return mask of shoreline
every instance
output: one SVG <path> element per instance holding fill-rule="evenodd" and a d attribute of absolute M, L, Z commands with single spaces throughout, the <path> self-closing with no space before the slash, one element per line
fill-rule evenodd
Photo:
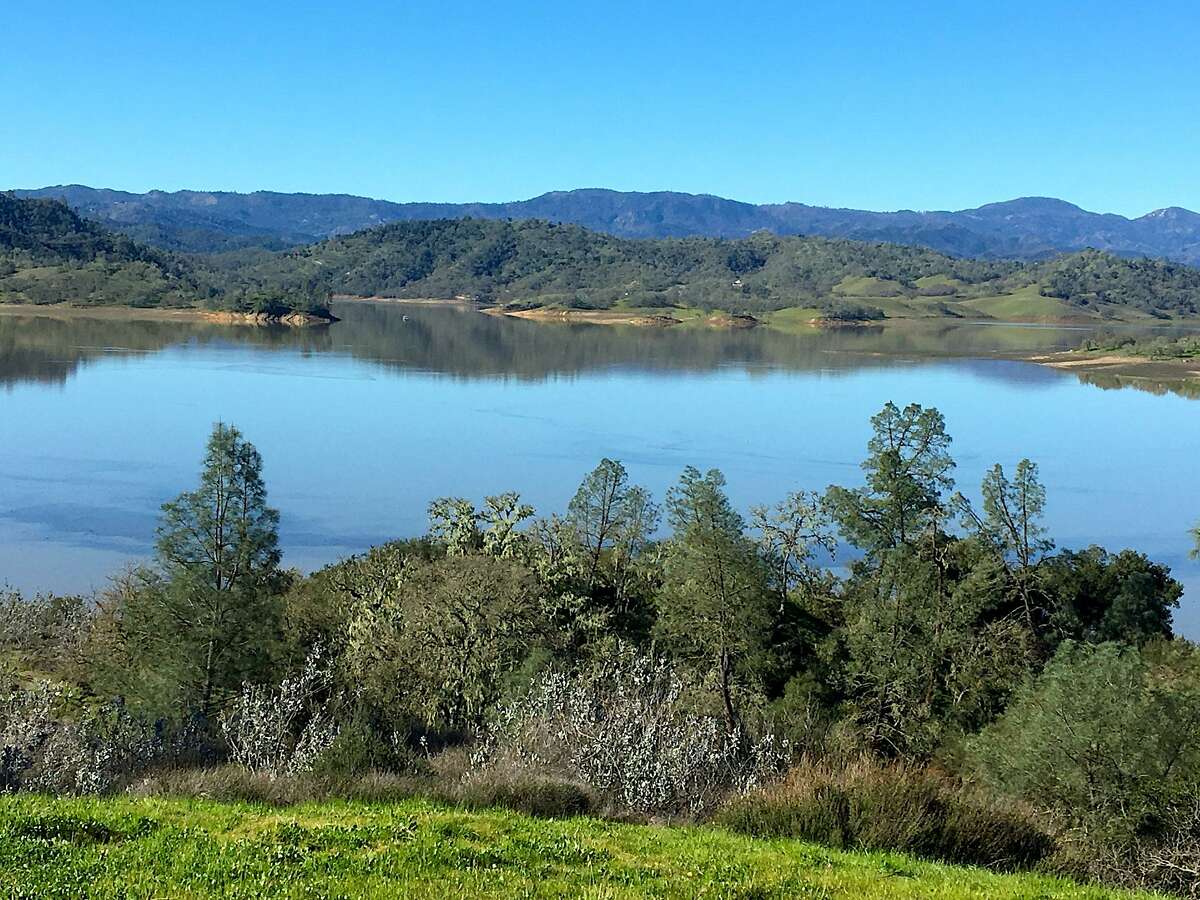
<path fill-rule="evenodd" d="M 493 307 L 478 302 L 467 297 L 441 298 L 408 298 L 379 295 L 367 296 L 339 294 L 332 294 L 329 302 L 367 303 L 386 304 L 404 304 L 424 306 L 444 306 L 466 308 L 484 311 Z"/>
<path fill-rule="evenodd" d="M 438 306 L 468 309 L 486 314 L 541 322 L 622 325 L 645 327 L 704 324 L 720 328 L 766 327 L 785 330 L 799 326 L 826 329 L 891 326 L 909 323 L 953 322 L 986 325 L 1020 325 L 1030 327 L 1093 328 L 1108 324 L 1132 327 L 1144 324 L 1138 320 L 1105 320 L 1083 316 L 1049 317 L 996 317 L 977 311 L 971 316 L 900 315 L 874 319 L 837 319 L 821 315 L 818 310 L 800 306 L 772 310 L 756 315 L 730 313 L 723 310 L 706 311 L 691 307 L 576 309 L 553 306 L 536 306 L 521 308 L 484 303 L 462 295 L 451 298 L 410 298 L 379 295 L 367 296 L 334 294 L 330 302 L 405 304 L 419 306 Z M 784 323 L 772 321 L 778 316 L 796 311 L 812 312 L 808 316 Z M 1194 320 L 1176 320 L 1173 324 L 1193 322 L 1200 327 L 1199 318 Z"/>
<path fill-rule="evenodd" d="M 319 327 L 335 323 L 337 318 L 327 319 L 303 313 L 292 313 L 282 316 L 271 316 L 261 313 L 242 313 L 225 310 L 211 310 L 192 308 L 164 308 L 116 306 L 71 306 L 63 304 L 14 304 L 0 303 L 0 315 L 47 318 L 64 320 L 75 319 L 91 319 L 115 321 L 183 322 L 222 325 L 262 327 L 274 326 L 285 327 Z"/>
<path fill-rule="evenodd" d="M 668 315 L 648 315 L 643 313 L 617 310 L 575 310 L 548 308 L 536 308 L 524 310 L 511 310 L 493 306 L 479 309 L 482 313 L 497 317 L 514 318 L 546 323 L 577 323 L 615 325 L 627 325 L 639 327 L 670 327 L 684 323 L 681 319 Z"/>
<path fill-rule="evenodd" d="M 1091 374 L 1103 374 L 1131 378 L 1188 381 L 1200 379 L 1200 359 L 1155 359 L 1147 357 L 1109 352 L 1102 352 L 1088 356 L 1089 351 L 1072 350 L 1055 353 L 1034 353 L 1017 355 L 1016 359 L 1063 371 Z"/>

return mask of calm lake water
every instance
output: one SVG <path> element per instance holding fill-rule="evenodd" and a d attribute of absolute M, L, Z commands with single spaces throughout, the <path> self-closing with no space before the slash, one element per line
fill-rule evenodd
<path fill-rule="evenodd" d="M 423 532 L 428 500 L 448 493 L 474 498 L 515 488 L 542 513 L 561 511 L 583 475 L 604 455 L 625 461 L 633 479 L 661 496 L 685 465 L 722 468 L 738 506 L 774 501 L 790 490 L 858 483 L 871 417 L 887 400 L 938 406 L 955 440 L 958 487 L 973 497 L 985 467 L 1029 457 L 1039 463 L 1048 491 L 1048 525 L 1059 546 L 1134 547 L 1171 566 L 1189 588 L 1178 623 L 1187 634 L 1200 634 L 1200 567 L 1188 560 L 1189 530 L 1200 516 L 1200 403 L 1168 390 L 1122 387 L 999 357 L 1005 352 L 1076 347 L 1087 332 L 1074 329 L 937 323 L 804 334 L 541 325 L 446 308 L 388 304 L 341 304 L 343 321 L 327 329 L 291 331 L 165 323 L 0 316 L 0 581 L 25 590 L 88 591 L 126 564 L 149 556 L 159 505 L 195 483 L 204 441 L 214 420 L 236 423 L 263 453 L 271 503 L 281 510 L 285 563 L 307 570 L 382 541 Z"/>

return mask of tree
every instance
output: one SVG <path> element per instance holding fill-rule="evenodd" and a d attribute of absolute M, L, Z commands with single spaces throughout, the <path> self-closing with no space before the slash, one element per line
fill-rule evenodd
<path fill-rule="evenodd" d="M 406 714 L 417 717 L 428 727 L 461 730 L 479 726 L 487 709 L 499 698 L 505 679 L 529 654 L 544 620 L 541 590 L 532 576 L 519 562 L 480 554 L 429 561 L 407 560 L 402 576 L 393 580 L 386 590 L 359 606 L 348 630 L 347 663 L 362 690 L 377 707 L 387 708 L 394 721 Z"/>
<path fill-rule="evenodd" d="M 1010 481 L 998 463 L 985 474 L 982 484 L 983 516 L 978 515 L 961 495 L 957 498 L 969 525 L 996 553 L 1015 586 L 1021 602 L 1024 618 L 1031 633 L 1037 633 L 1046 611 L 1040 606 L 1036 578 L 1036 564 L 1053 546 L 1053 542 L 1045 538 L 1045 530 L 1041 523 L 1045 508 L 1046 492 L 1038 478 L 1036 464 L 1024 458 L 1016 466 L 1014 478 Z"/>
<path fill-rule="evenodd" d="M 868 443 L 868 458 L 861 464 L 866 474 L 866 487 L 855 490 L 834 486 L 829 489 L 827 497 L 831 510 L 845 537 L 858 547 L 870 553 L 902 547 L 911 547 L 918 535 L 941 518 L 941 494 L 953 487 L 952 471 L 955 465 L 948 451 L 951 439 L 945 430 L 944 418 L 938 410 L 911 404 L 902 411 L 890 401 L 871 420 L 873 435 Z"/>
<path fill-rule="evenodd" d="M 724 493 L 725 478 L 715 469 L 703 476 L 693 467 L 686 468 L 678 485 L 668 493 L 667 506 L 673 534 L 666 547 L 664 581 L 659 597 L 659 633 L 679 655 L 693 664 L 714 673 L 728 729 L 732 733 L 740 731 L 741 720 L 735 695 L 738 682 L 752 674 L 757 655 L 764 650 L 770 633 L 772 599 L 764 566 L 753 542 L 743 533 L 743 523 Z"/>
<path fill-rule="evenodd" d="M 482 548 L 482 536 L 479 529 L 479 516 L 471 501 L 457 497 L 443 497 L 430 502 L 428 513 L 430 524 L 430 535 L 445 546 L 447 555 L 458 556 L 477 551 Z"/>
<path fill-rule="evenodd" d="M 183 579 L 216 593 L 257 587 L 276 572 L 281 557 L 278 547 L 279 513 L 266 505 L 266 489 L 262 477 L 262 458 L 254 446 L 243 438 L 238 428 L 217 422 L 208 441 L 198 490 L 183 493 L 163 506 L 163 517 L 158 529 L 157 550 L 159 562 L 170 577 Z"/>
<path fill-rule="evenodd" d="M 1064 642 L 1039 678 L 1026 684 L 1000 719 L 971 744 L 971 754 L 982 777 L 1004 792 L 1053 812 L 1073 824 L 1113 832 L 1134 832 L 1200 780 L 1200 652 L 1182 641 L 1158 642 L 1143 649 L 1111 643 L 1092 645 Z"/>
<path fill-rule="evenodd" d="M 809 585 L 816 579 L 811 557 L 818 548 L 829 554 L 834 552 L 836 543 L 830 528 L 828 514 L 818 495 L 804 492 L 794 492 L 772 509 L 762 506 L 751 508 L 752 528 L 758 532 L 760 548 L 773 569 L 773 581 L 780 598 L 781 608 L 794 588 L 800 585 Z"/>
<path fill-rule="evenodd" d="M 948 703 L 949 679 L 959 657 L 976 654 L 978 599 L 954 591 L 954 542 L 944 531 L 949 512 L 942 494 L 952 488 L 952 461 L 943 416 L 935 409 L 912 404 L 902 410 L 889 402 L 871 421 L 873 431 L 865 461 L 866 485 L 858 490 L 830 487 L 825 498 L 843 536 L 867 555 L 851 564 L 851 576 L 844 593 L 846 651 L 849 657 L 845 682 L 867 742 L 878 750 L 896 753 L 928 751 L 939 738 L 940 715 Z"/>
<path fill-rule="evenodd" d="M 156 546 L 158 563 L 164 577 L 135 580 L 120 596 L 122 623 L 132 633 L 149 669 L 174 668 L 171 678 L 179 681 L 179 702 L 209 718 L 217 702 L 265 660 L 274 619 L 273 595 L 279 590 L 278 512 L 267 506 L 261 456 L 235 427 L 217 423 L 209 438 L 198 487 L 165 504 Z"/>
<path fill-rule="evenodd" d="M 1172 618 L 1183 592 L 1182 585 L 1170 575 L 1170 569 L 1133 550 L 1112 554 L 1097 545 L 1078 551 L 1063 551 L 1045 561 L 1040 567 L 1041 584 L 1047 595 L 1053 599 L 1049 626 L 1056 640 L 1071 639 L 1092 642 L 1112 641 L 1137 644 L 1172 635 Z"/>
<path fill-rule="evenodd" d="M 448 556 L 461 556 L 479 552 L 500 558 L 515 558 L 521 556 L 526 548 L 526 537 L 518 529 L 520 524 L 534 514 L 533 506 L 522 503 L 517 492 L 508 492 L 485 497 L 483 511 L 477 511 L 470 500 L 455 497 L 439 498 L 429 504 L 430 536 L 443 544 Z"/>
<path fill-rule="evenodd" d="M 519 494 L 515 492 L 507 492 L 503 494 L 485 497 L 485 507 L 478 519 L 485 525 L 482 534 L 482 548 L 485 553 L 503 559 L 509 559 L 521 557 L 527 548 L 525 536 L 518 529 L 521 523 L 533 516 L 535 511 L 532 506 L 521 502 Z"/>
<path fill-rule="evenodd" d="M 658 523 L 658 510 L 645 489 L 629 485 L 627 471 L 620 462 L 605 458 L 583 481 L 569 504 L 565 522 L 574 532 L 580 544 L 586 567 L 585 582 L 587 590 L 594 592 L 602 581 L 612 591 L 615 608 L 624 612 L 630 566 L 645 545 Z"/>

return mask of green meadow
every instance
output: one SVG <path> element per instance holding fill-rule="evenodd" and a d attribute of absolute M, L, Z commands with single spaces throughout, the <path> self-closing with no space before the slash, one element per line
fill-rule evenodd
<path fill-rule="evenodd" d="M 714 828 L 628 825 L 587 818 L 543 820 L 503 811 L 467 812 L 418 800 L 378 805 L 342 802 L 280 807 L 192 800 L 116 798 L 73 800 L 11 795 L 0 800 L 0 894 L 8 898 L 391 897 L 452 898 L 478 897 L 949 898 L 1096 898 L 1133 896 L 1034 874 L 1008 875 L 917 860 L 898 854 L 840 852 L 792 840 L 756 840 Z"/>

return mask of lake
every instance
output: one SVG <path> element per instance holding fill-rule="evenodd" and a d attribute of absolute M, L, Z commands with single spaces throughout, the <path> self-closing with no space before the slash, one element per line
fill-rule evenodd
<path fill-rule="evenodd" d="M 562 510 L 583 475 L 604 455 L 618 459 L 660 499 L 685 465 L 722 468 L 737 506 L 772 502 L 792 490 L 858 484 L 871 416 L 887 401 L 938 406 L 953 436 L 959 489 L 976 498 L 982 472 L 996 461 L 1010 468 L 1024 455 L 1038 462 L 1048 493 L 1048 526 L 1059 546 L 1134 547 L 1169 565 L 1189 589 L 1177 623 L 1186 634 L 1200 634 L 1200 566 L 1188 559 L 1189 530 L 1200 518 L 1200 404 L 1171 391 L 1137 389 L 1001 357 L 1009 352 L 1074 348 L 1088 332 L 1078 329 L 933 322 L 803 333 L 546 325 L 430 305 L 341 303 L 335 310 L 344 320 L 328 328 L 288 330 L 182 323 L 0 315 L 0 580 L 23 590 L 90 591 L 127 563 L 148 558 L 160 504 L 194 485 L 205 439 L 217 419 L 236 424 L 263 453 L 271 503 L 281 510 L 285 564 L 307 570 L 388 539 L 424 532 L 428 500 L 451 493 L 472 498 L 516 489 L 542 513 Z"/>

